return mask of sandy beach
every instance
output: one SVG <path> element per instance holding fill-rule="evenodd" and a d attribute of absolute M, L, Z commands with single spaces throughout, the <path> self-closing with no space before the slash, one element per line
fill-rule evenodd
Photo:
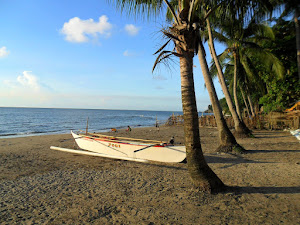
<path fill-rule="evenodd" d="M 215 153 L 218 143 L 217 130 L 213 128 L 200 128 L 201 142 L 205 157 L 210 166 L 226 185 L 233 186 L 226 192 L 213 195 L 198 192 L 191 183 L 185 163 L 172 164 L 160 163 L 140 163 L 66 153 L 50 150 L 50 145 L 70 148 L 74 148 L 74 141 L 70 135 L 53 135 L 0 139 L 0 224 L 300 224 L 300 142 L 287 131 L 254 131 L 255 138 L 237 140 L 249 153 L 239 156 Z M 174 135 L 176 144 L 184 145 L 183 127 L 161 127 L 159 132 L 154 128 L 135 128 L 129 133 L 125 131 L 119 131 L 116 135 L 147 139 L 168 140 Z"/>

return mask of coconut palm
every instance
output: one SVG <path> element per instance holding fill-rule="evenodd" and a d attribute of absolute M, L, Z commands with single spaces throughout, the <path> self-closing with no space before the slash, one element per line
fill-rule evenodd
<path fill-rule="evenodd" d="M 219 42 L 224 43 L 227 47 L 224 52 L 220 55 L 219 60 L 227 60 L 232 57 L 234 64 L 233 89 L 233 93 L 236 109 L 240 119 L 241 119 L 241 113 L 240 108 L 238 102 L 237 92 L 237 88 L 239 76 L 241 69 L 245 70 L 247 75 L 249 79 L 254 81 L 258 79 L 255 78 L 256 75 L 253 71 L 250 62 L 254 59 L 261 59 L 261 62 L 264 62 L 267 67 L 271 68 L 272 71 L 282 77 L 284 69 L 281 63 L 269 50 L 262 47 L 261 43 L 268 38 L 273 37 L 272 29 L 268 26 L 264 24 L 260 23 L 259 24 L 256 20 L 254 16 L 246 26 L 244 26 L 244 23 L 237 19 L 232 18 L 231 20 L 223 21 L 220 27 L 220 32 L 214 32 L 214 36 L 216 37 Z"/>
<path fill-rule="evenodd" d="M 216 52 L 213 39 L 214 40 L 211 27 L 209 18 L 206 19 L 208 37 L 209 41 L 209 49 L 214 62 L 217 69 L 217 75 L 221 86 L 228 106 L 232 116 L 235 126 L 235 134 L 241 137 L 242 136 L 246 137 L 248 136 L 252 136 L 250 131 L 243 122 L 238 115 L 231 98 L 230 94 L 226 85 L 224 75 L 218 58 Z"/>
<path fill-rule="evenodd" d="M 245 150 L 237 143 L 235 138 L 229 129 L 223 116 L 221 107 L 219 102 L 217 96 L 213 83 L 211 75 L 209 74 L 209 70 L 206 59 L 205 58 L 205 52 L 202 41 L 199 44 L 198 56 L 200 63 L 202 71 L 203 76 L 205 81 L 206 87 L 208 91 L 212 105 L 213 110 L 217 125 L 219 134 L 220 145 L 217 149 L 217 152 L 230 152 L 243 153 Z"/>
<path fill-rule="evenodd" d="M 212 105 L 213 110 L 217 125 L 218 128 L 220 144 L 216 151 L 219 152 L 230 152 L 243 153 L 245 150 L 237 143 L 235 138 L 229 129 L 223 116 L 222 111 L 213 83 L 211 75 L 209 74 L 209 70 L 206 59 L 205 58 L 205 52 L 202 41 L 199 43 L 198 52 L 198 56 L 200 63 L 203 76 L 205 81 L 206 87 L 208 91 Z"/>
<path fill-rule="evenodd" d="M 282 77 L 284 68 L 279 61 L 274 55 L 270 53 L 270 49 L 265 47 L 270 45 L 273 41 L 269 39 L 266 39 L 260 43 L 249 47 L 255 47 L 254 49 L 248 48 L 247 50 L 246 45 L 242 52 L 242 58 L 237 62 L 239 66 L 239 72 L 237 81 L 237 85 L 241 91 L 239 96 L 244 98 L 244 102 L 247 102 L 245 97 L 242 96 L 244 92 L 248 99 L 252 116 L 254 112 L 251 98 L 254 98 L 256 102 L 262 96 L 266 94 L 267 90 L 266 88 L 267 86 L 261 75 L 268 74 L 269 78 Z M 222 67 L 225 68 L 224 73 L 227 83 L 232 91 L 233 88 L 235 67 L 234 55 L 225 50 L 219 57 Z M 216 73 L 216 69 L 213 64 L 211 68 L 211 73 L 214 74 Z M 249 38 L 248 43 L 251 43 Z M 247 103 L 244 104 L 247 108 Z M 256 37 L 259 39 L 263 40 L 263 39 Z"/>
<path fill-rule="evenodd" d="M 185 143 L 187 154 L 187 159 L 188 169 L 194 184 L 200 189 L 204 191 L 213 192 L 225 188 L 224 184 L 210 168 L 207 164 L 203 155 L 200 142 L 198 115 L 194 88 L 193 67 L 193 59 L 198 41 L 199 42 L 197 33 L 199 29 L 194 20 L 193 13 L 196 5 L 194 0 L 177 2 L 176 11 L 169 1 L 149 0 L 120 0 L 116 2 L 122 7 L 129 9 L 134 9 L 134 11 L 145 11 L 158 10 L 162 7 L 162 3 L 166 4 L 173 20 L 171 26 L 162 30 L 163 33 L 168 40 L 157 52 L 158 56 L 154 66 L 154 70 L 158 63 L 162 62 L 173 56 L 178 57 L 180 62 L 181 89 L 182 103 L 184 122 Z M 171 41 L 174 44 L 175 48 L 171 51 L 164 50 Z"/>
<path fill-rule="evenodd" d="M 195 45 L 195 50 L 198 54 L 198 56 L 201 67 L 202 72 L 206 87 L 207 88 L 212 105 L 213 110 L 219 133 L 219 138 L 220 144 L 216 150 L 218 152 L 234 152 L 241 153 L 245 151 L 237 142 L 235 138 L 229 129 L 223 116 L 222 111 L 215 89 L 213 82 L 209 74 L 209 70 L 205 56 L 205 51 L 203 45 L 201 41 L 202 37 L 201 32 L 196 32 L 195 35 L 197 35 L 198 45 Z M 209 6 L 203 2 L 197 1 L 199 4 L 190 12 L 194 12 L 190 14 L 191 18 L 194 18 L 195 23 L 193 25 L 197 27 L 201 30 L 204 29 L 205 22 L 210 14 L 220 6 L 214 3 L 210 8 L 211 8 L 207 13 L 206 8 Z M 172 2 L 178 2 L 177 0 Z M 171 15 L 171 13 L 168 14 Z"/>

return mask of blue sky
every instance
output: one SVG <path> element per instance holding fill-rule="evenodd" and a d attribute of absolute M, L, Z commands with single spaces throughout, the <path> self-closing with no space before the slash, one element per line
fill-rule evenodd
<path fill-rule="evenodd" d="M 166 24 L 163 16 L 156 19 L 147 20 L 123 14 L 105 0 L 51 0 L 0 0 L 0 26 L 1 30 L 0 41 L 0 107 L 48 107 L 71 108 L 118 109 L 181 111 L 180 76 L 178 63 L 171 64 L 171 70 L 162 65 L 152 74 L 152 67 L 156 57 L 152 54 L 162 45 L 163 40 L 159 30 Z M 201 70 L 196 56 L 194 62 L 195 66 L 194 71 L 198 111 L 205 110 L 210 103 L 209 97 L 204 85 Z M 217 81 L 215 83 L 219 98 L 224 97 Z M 217 45 L 217 51 L 219 54 L 223 47 Z M 207 61 L 212 59 L 207 51 Z"/>

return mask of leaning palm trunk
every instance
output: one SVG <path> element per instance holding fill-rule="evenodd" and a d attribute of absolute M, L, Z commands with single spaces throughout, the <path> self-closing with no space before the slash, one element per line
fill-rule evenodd
<path fill-rule="evenodd" d="M 200 142 L 199 127 L 198 115 L 196 103 L 194 87 L 193 68 L 193 61 L 194 51 L 184 51 L 181 49 L 177 48 L 177 52 L 181 53 L 180 62 L 181 84 L 182 104 L 184 120 L 185 143 L 187 154 L 187 159 L 188 169 L 192 179 L 193 183 L 200 189 L 207 192 L 215 192 L 220 190 L 224 188 L 225 186 L 221 180 L 217 176 L 210 168 L 207 164 L 203 155 Z"/>
<path fill-rule="evenodd" d="M 255 117 L 255 113 L 253 105 L 251 98 L 249 94 L 247 94 L 247 96 L 250 108 L 252 117 Z"/>
<path fill-rule="evenodd" d="M 295 11 L 294 19 L 296 31 L 296 41 L 297 53 L 297 57 L 298 71 L 299 81 L 300 79 L 300 30 L 298 16 L 299 18 L 299 13 L 297 9 Z"/>
<path fill-rule="evenodd" d="M 244 149 L 237 143 L 235 138 L 232 134 L 227 125 L 222 113 L 221 107 L 218 100 L 211 76 L 209 75 L 209 71 L 207 63 L 205 57 L 205 51 L 202 42 L 199 43 L 198 52 L 198 56 L 203 75 L 205 82 L 206 87 L 208 91 L 212 105 L 213 110 L 217 125 L 219 133 L 220 146 L 217 149 L 218 152 L 230 152 L 234 151 L 240 153 L 244 151 Z"/>
<path fill-rule="evenodd" d="M 214 44 L 213 39 L 210 23 L 209 19 L 206 20 L 207 24 L 209 40 L 209 48 L 211 55 L 214 60 L 218 73 L 217 73 L 220 84 L 226 100 L 227 104 L 232 116 L 234 122 L 235 128 L 235 135 L 240 136 L 238 137 L 245 136 L 251 136 L 251 132 L 246 126 L 242 120 L 240 120 L 233 103 L 229 92 L 225 82 L 224 74 L 223 73 L 216 53 Z"/>
<path fill-rule="evenodd" d="M 240 87 L 240 89 L 244 103 L 246 107 L 248 117 L 249 115 L 250 117 L 250 113 L 247 101 L 245 97 L 245 95 L 241 87 L 242 86 L 238 86 Z"/>
<path fill-rule="evenodd" d="M 237 94 L 237 83 L 238 67 L 239 67 L 238 62 L 239 64 L 238 59 L 238 55 L 237 50 L 233 52 L 234 60 L 234 74 L 233 91 L 234 99 L 237 112 L 240 120 L 242 120 L 241 112 L 240 110 Z"/>

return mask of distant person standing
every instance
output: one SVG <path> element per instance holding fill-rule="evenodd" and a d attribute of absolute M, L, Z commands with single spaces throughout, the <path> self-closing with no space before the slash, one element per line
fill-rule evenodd
<path fill-rule="evenodd" d="M 172 145 L 174 145 L 174 136 L 170 139 L 169 143 Z"/>
<path fill-rule="evenodd" d="M 132 130 L 130 126 L 128 126 L 127 129 L 128 132 L 132 132 L 130 131 Z"/>
<path fill-rule="evenodd" d="M 158 121 L 157 120 L 155 126 L 157 130 L 158 132 L 160 130 Z"/>

